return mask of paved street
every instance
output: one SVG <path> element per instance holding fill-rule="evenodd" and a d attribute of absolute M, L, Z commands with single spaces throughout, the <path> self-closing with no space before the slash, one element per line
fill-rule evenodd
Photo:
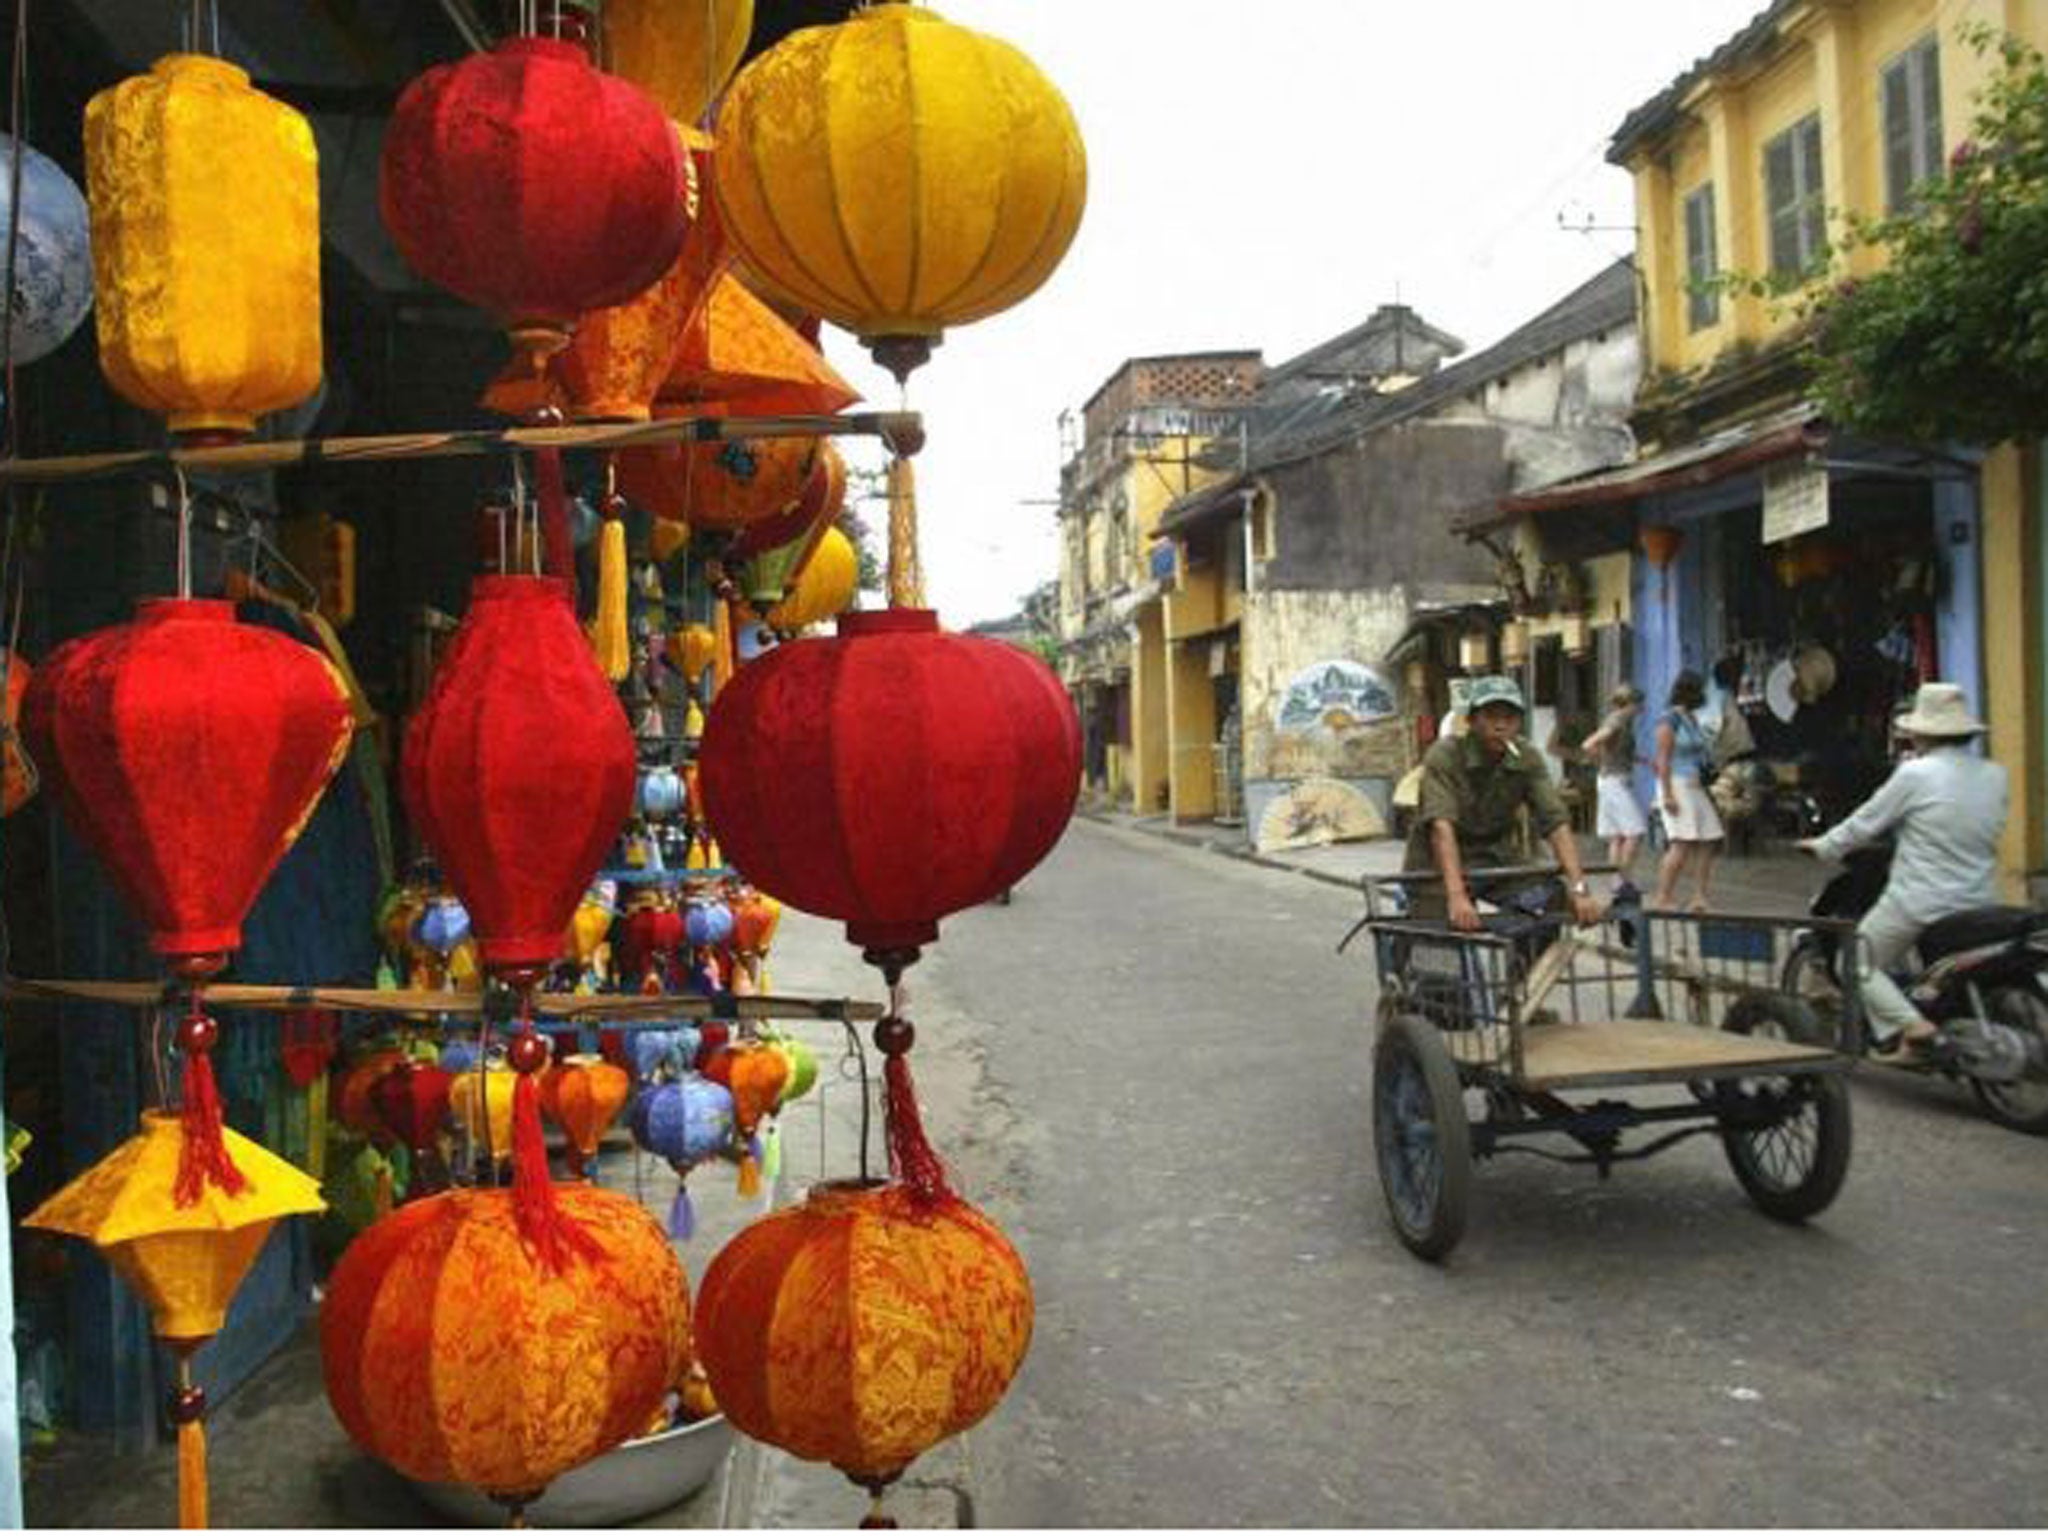
<path fill-rule="evenodd" d="M 965 1451 L 935 1452 L 924 1474 L 968 1478 L 983 1525 L 1434 1524 L 2036 1524 L 2048 1502 L 2048 1337 L 2039 1326 L 2048 1253 L 2048 1146 L 1981 1121 L 1962 1090 L 1863 1071 L 1855 1084 L 1857 1148 L 1847 1190 L 1810 1230 L 1780 1227 L 1752 1211 L 1714 1143 L 1702 1138 L 1599 1184 L 1589 1172 L 1517 1158 L 1481 1166 L 1468 1239 L 1441 1270 L 1409 1258 L 1387 1229 L 1368 1147 L 1369 961 L 1331 953 L 1357 906 L 1340 887 L 1080 821 L 1008 905 L 961 915 L 913 978 L 920 1076 L 941 1147 L 1024 1248 L 1038 1287 L 1038 1336 L 1017 1390 Z"/>

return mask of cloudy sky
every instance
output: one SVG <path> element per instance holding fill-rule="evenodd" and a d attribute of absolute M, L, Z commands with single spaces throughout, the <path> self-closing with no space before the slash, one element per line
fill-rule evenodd
<path fill-rule="evenodd" d="M 1756 14 L 1758 0 L 1068 0 L 938 0 L 946 18 L 1008 39 L 1032 57 L 1070 100 L 1089 148 L 1088 213 L 1060 271 L 1016 310 L 953 333 L 911 384 L 910 404 L 926 414 L 930 441 L 918 465 L 928 595 L 951 627 L 1004 615 L 1056 566 L 1057 417 L 1082 403 L 1128 356 L 1256 347 L 1272 365 L 1352 326 L 1395 296 L 1478 350 L 1632 247 L 1630 181 L 1603 161 L 1605 141 L 1624 116 Z M 834 361 L 876 404 L 895 403 L 897 388 L 842 334 L 827 343 Z"/>

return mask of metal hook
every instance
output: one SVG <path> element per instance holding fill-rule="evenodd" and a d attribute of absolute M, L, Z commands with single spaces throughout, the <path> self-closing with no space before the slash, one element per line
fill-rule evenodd
<path fill-rule="evenodd" d="M 176 572 L 178 596 L 189 601 L 192 595 L 191 547 L 191 503 L 188 483 L 181 465 L 173 463 L 171 470 L 177 494 L 176 517 L 177 521 Z"/>

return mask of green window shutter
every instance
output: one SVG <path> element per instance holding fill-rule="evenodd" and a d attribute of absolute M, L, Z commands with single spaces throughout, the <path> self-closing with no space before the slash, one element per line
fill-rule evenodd
<path fill-rule="evenodd" d="M 1928 180 L 1940 175 L 1944 167 L 1942 107 L 1937 40 L 1931 37 L 1913 51 L 1918 76 L 1919 134 L 1920 157 L 1917 180 Z"/>
<path fill-rule="evenodd" d="M 1901 58 L 1886 66 L 1881 79 L 1882 125 L 1886 174 L 1886 208 L 1888 212 L 1898 212 L 1906 205 L 1916 180 L 1911 86 L 1909 75 L 1909 58 Z"/>
<path fill-rule="evenodd" d="M 1796 131 L 1799 150 L 1798 162 L 1801 203 L 1800 229 L 1801 245 L 1800 270 L 1812 268 L 1821 261 L 1826 245 L 1826 204 L 1820 123 L 1817 115 L 1805 120 Z"/>
<path fill-rule="evenodd" d="M 1713 184 L 1708 182 L 1686 197 L 1684 204 L 1686 263 L 1688 283 L 1688 321 L 1691 329 L 1698 330 L 1715 324 L 1719 317 L 1719 293 L 1707 285 L 1718 273 L 1715 245 L 1715 210 Z"/>
<path fill-rule="evenodd" d="M 1798 190 L 1796 184 L 1794 145 L 1791 134 L 1781 134 L 1766 145 L 1764 153 L 1765 186 L 1769 225 L 1770 268 L 1773 274 L 1793 273 L 1800 270 Z"/>

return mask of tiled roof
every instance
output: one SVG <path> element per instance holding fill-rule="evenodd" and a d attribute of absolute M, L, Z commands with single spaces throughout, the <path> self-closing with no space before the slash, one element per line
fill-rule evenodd
<path fill-rule="evenodd" d="M 1773 0 L 1748 23 L 1709 55 L 1699 59 L 1659 93 L 1631 111 L 1611 137 L 1607 152 L 1608 162 L 1623 167 L 1636 147 L 1668 131 L 1678 121 L 1682 101 L 1703 78 L 1768 52 L 1777 39 L 1779 20 L 1801 0 Z"/>

